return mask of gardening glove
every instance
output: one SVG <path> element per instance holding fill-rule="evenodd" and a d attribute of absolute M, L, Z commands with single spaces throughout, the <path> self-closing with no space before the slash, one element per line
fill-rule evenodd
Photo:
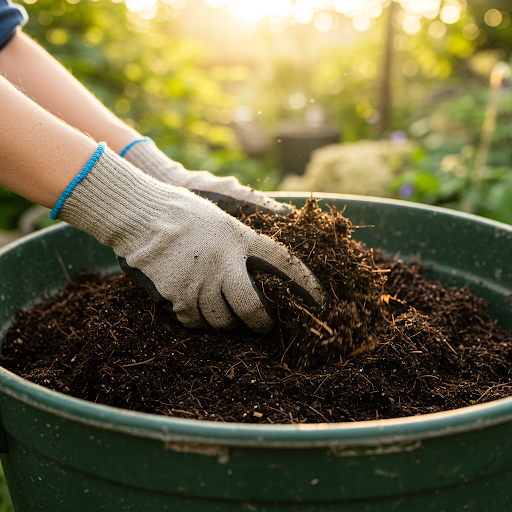
<path fill-rule="evenodd" d="M 286 215 L 294 210 L 293 206 L 275 201 L 248 187 L 242 186 L 235 177 L 217 177 L 206 171 L 188 171 L 180 164 L 172 160 L 159 150 L 153 141 L 147 137 L 133 142 L 121 152 L 121 156 L 146 173 L 162 182 L 177 186 L 183 187 L 217 204 L 221 209 L 234 216 L 239 216 L 241 212 L 247 216 L 257 211 L 265 213 L 274 213 L 280 215 Z"/>
<path fill-rule="evenodd" d="M 164 304 L 187 328 L 203 327 L 205 322 L 218 329 L 233 327 L 238 316 L 251 330 L 264 333 L 272 327 L 272 320 L 266 308 L 265 301 L 249 274 L 248 269 L 259 269 L 276 275 L 290 282 L 290 288 L 311 305 L 320 305 L 325 297 L 322 287 L 310 270 L 284 247 L 266 236 L 258 234 L 210 202 L 185 189 L 162 183 L 148 176 L 114 153 L 101 143 L 92 158 L 64 192 L 50 214 L 51 219 L 58 218 L 96 237 L 100 242 L 113 248 L 124 270 L 145 286 L 155 301 Z"/>

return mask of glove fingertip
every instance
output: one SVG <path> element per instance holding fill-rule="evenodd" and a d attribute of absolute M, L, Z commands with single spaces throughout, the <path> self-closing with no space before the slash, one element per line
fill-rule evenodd
<path fill-rule="evenodd" d="M 252 331 L 258 334 L 266 334 L 271 331 L 275 324 L 273 320 L 269 315 L 265 314 L 266 318 L 261 315 L 256 321 L 246 322 L 247 327 Z"/>

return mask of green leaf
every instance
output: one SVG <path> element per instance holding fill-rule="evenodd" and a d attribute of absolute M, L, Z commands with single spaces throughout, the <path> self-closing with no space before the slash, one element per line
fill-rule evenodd
<path fill-rule="evenodd" d="M 416 187 L 417 191 L 422 194 L 430 193 L 438 193 L 440 189 L 440 183 L 438 179 L 431 172 L 422 171 L 417 173 L 413 182 Z"/>
<path fill-rule="evenodd" d="M 493 213 L 496 220 L 510 224 L 512 224 L 512 183 L 506 183 L 501 189 L 496 191 L 496 205 Z"/>

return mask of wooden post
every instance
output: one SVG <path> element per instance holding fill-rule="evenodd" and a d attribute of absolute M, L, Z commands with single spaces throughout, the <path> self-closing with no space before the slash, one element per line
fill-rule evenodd
<path fill-rule="evenodd" d="M 378 127 L 377 138 L 381 138 L 389 129 L 391 114 L 391 105 L 392 101 L 391 90 L 391 75 L 394 31 L 393 30 L 393 18 L 396 8 L 396 3 L 392 0 L 387 8 L 386 33 L 385 47 L 383 63 L 382 77 L 379 94 L 380 120 Z"/>

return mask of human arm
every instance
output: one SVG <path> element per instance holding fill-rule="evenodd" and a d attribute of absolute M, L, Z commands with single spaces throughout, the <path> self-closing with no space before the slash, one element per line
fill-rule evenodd
<path fill-rule="evenodd" d="M 300 260 L 270 238 L 256 233 L 208 201 L 182 188 L 162 183 L 148 176 L 102 144 L 98 144 L 39 107 L 5 80 L 0 77 L 0 184 L 29 199 L 52 209 L 52 218 L 58 218 L 96 237 L 100 242 L 113 248 L 124 270 L 142 283 L 156 302 L 163 303 L 186 327 L 201 327 L 207 323 L 219 329 L 232 327 L 239 318 L 253 331 L 264 332 L 272 326 L 272 320 L 267 311 L 265 301 L 250 277 L 249 268 L 260 269 L 279 276 L 289 282 L 288 286 L 312 305 L 320 305 L 325 299 L 325 294 L 318 280 Z"/>
<path fill-rule="evenodd" d="M 6 80 L 0 77 L 0 185 L 32 201 L 51 209 L 68 184 L 86 163 L 94 152 L 97 145 L 93 140 L 63 123 L 29 99 Z"/>
<path fill-rule="evenodd" d="M 97 140 L 106 141 L 110 148 L 119 153 L 131 142 L 142 137 L 138 132 L 125 124 L 110 111 L 67 70 L 43 48 L 22 32 L 18 32 L 0 52 L 0 73 L 42 107 L 75 128 Z"/>
<path fill-rule="evenodd" d="M 162 182 L 189 189 L 219 205 L 222 209 L 233 215 L 238 215 L 241 209 L 247 215 L 259 209 L 265 211 L 273 211 L 278 214 L 286 214 L 294 210 L 291 206 L 274 201 L 263 194 L 241 184 L 234 178 L 219 178 L 205 171 L 198 172 L 186 170 L 182 165 L 168 158 L 153 142 L 146 139 L 119 119 L 100 102 L 58 62 L 40 46 L 21 32 L 16 34 L 0 53 L 0 73 L 4 74 L 10 82 L 19 87 L 41 106 L 70 125 L 98 140 L 106 141 L 108 146 L 146 173 Z"/>

